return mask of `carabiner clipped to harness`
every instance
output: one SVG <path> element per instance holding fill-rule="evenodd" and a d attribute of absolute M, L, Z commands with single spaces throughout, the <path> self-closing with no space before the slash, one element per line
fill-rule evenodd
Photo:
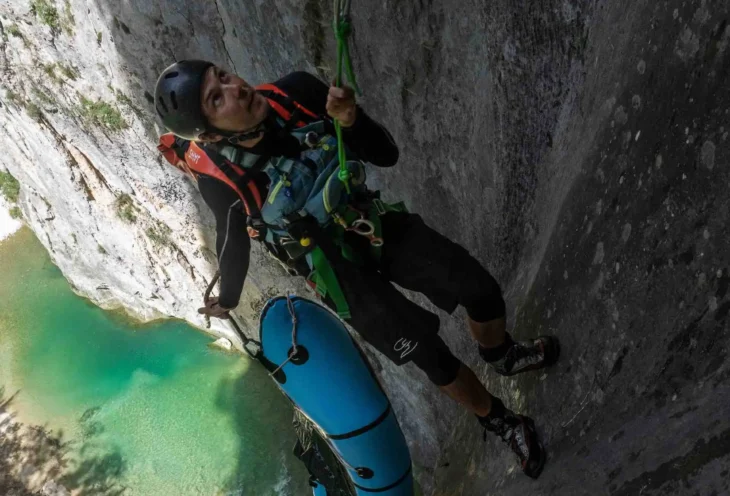
<path fill-rule="evenodd" d="M 376 232 L 375 224 L 369 220 L 365 219 L 357 219 L 345 230 L 353 232 L 359 235 L 367 238 L 372 246 L 377 247 L 383 246 L 384 242 L 383 238 L 375 236 L 375 230 Z"/>
<path fill-rule="evenodd" d="M 366 217 L 365 213 L 350 205 L 346 205 L 348 210 L 355 213 L 358 217 L 350 222 L 343 215 L 336 213 L 333 215 L 335 222 L 341 226 L 345 231 L 353 232 L 368 239 L 371 246 L 378 248 L 384 246 L 384 238 L 375 235 L 378 228 L 374 222 Z"/>

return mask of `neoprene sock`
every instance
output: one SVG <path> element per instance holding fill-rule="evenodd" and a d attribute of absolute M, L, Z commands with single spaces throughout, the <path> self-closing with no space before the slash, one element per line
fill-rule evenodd
<path fill-rule="evenodd" d="M 482 424 L 491 420 L 498 419 L 503 419 L 506 412 L 506 408 L 503 403 L 498 397 L 492 396 L 490 413 L 484 417 L 477 415 L 478 418 Z"/>
<path fill-rule="evenodd" d="M 485 348 L 479 345 L 479 354 L 485 361 L 490 362 L 498 361 L 504 357 L 509 349 L 515 344 L 511 337 L 509 333 L 505 332 L 505 341 L 497 347 L 491 348 Z"/>

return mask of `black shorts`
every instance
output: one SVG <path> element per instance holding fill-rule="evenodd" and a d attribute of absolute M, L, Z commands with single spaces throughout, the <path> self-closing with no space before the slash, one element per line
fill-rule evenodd
<path fill-rule="evenodd" d="M 478 322 L 484 322 L 505 316 L 505 306 L 499 286 L 492 276 L 463 248 L 427 226 L 419 215 L 404 213 L 388 213 L 382 217 L 383 237 L 385 241 L 379 261 L 369 256 L 370 248 L 366 238 L 348 232 L 346 240 L 365 261 L 361 267 L 343 258 L 339 250 L 324 239 L 319 242 L 335 272 L 349 306 L 352 317 L 347 321 L 364 339 L 398 365 L 412 361 L 427 374 L 431 381 L 441 386 L 450 384 L 456 377 L 460 363 L 438 335 L 440 322 L 438 316 L 414 303 L 396 289 L 392 282 L 402 287 L 425 295 L 435 306 L 451 314 L 460 303 L 465 307 L 470 318 Z M 334 303 L 328 298 L 324 302 L 334 310 Z"/>

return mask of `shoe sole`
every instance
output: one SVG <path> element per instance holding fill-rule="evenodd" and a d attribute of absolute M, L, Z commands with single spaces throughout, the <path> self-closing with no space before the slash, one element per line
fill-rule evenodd
<path fill-rule="evenodd" d="M 537 465 L 534 469 L 530 469 L 529 473 L 523 466 L 523 472 L 529 477 L 536 479 L 540 476 L 544 468 L 545 463 L 547 458 L 547 455 L 543 445 L 538 439 L 537 441 L 537 445 L 539 449 L 539 458 L 537 461 Z M 537 439 L 537 432 L 535 428 L 534 421 L 528 417 L 523 417 L 530 431 L 535 434 L 534 435 Z"/>
<path fill-rule="evenodd" d="M 546 341 L 545 350 L 545 360 L 544 360 L 541 368 L 548 367 L 554 365 L 559 359 L 561 350 L 560 345 L 558 338 L 551 336 L 541 336 L 536 339 L 543 339 Z"/>

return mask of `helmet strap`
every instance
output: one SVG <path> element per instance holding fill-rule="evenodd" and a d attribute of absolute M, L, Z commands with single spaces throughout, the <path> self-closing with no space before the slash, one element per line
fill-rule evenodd
<path fill-rule="evenodd" d="M 206 131 L 223 136 L 229 144 L 236 146 L 243 142 L 259 137 L 263 133 L 269 130 L 264 121 L 252 129 L 244 132 L 234 132 L 220 129 L 213 126 L 208 126 Z"/>
<path fill-rule="evenodd" d="M 237 146 L 246 141 L 257 138 L 262 134 L 276 127 L 276 122 L 275 118 L 272 114 L 272 112 L 268 112 L 265 118 L 260 123 L 250 130 L 242 132 L 234 132 L 220 129 L 209 124 L 206 131 L 222 135 L 230 145 Z"/>

